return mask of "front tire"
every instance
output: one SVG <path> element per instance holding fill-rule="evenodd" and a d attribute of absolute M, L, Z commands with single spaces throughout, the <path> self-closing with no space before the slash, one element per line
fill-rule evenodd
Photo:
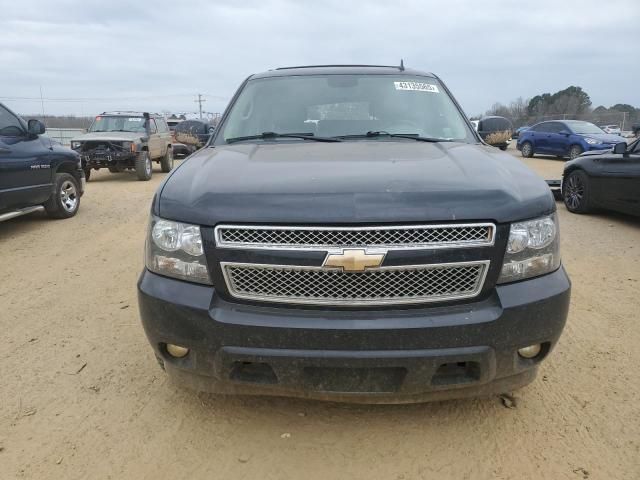
<path fill-rule="evenodd" d="M 161 160 L 161 170 L 163 173 L 167 173 L 171 171 L 173 169 L 174 163 L 173 153 L 172 148 L 168 147 L 166 152 L 164 156 Z"/>
<path fill-rule="evenodd" d="M 57 173 L 54 178 L 54 193 L 44 205 L 46 212 L 51 218 L 62 219 L 73 217 L 78 211 L 80 204 L 80 191 L 78 183 L 75 177 L 67 173 Z"/>
<path fill-rule="evenodd" d="M 569 156 L 570 160 L 572 160 L 578 156 L 583 153 L 583 149 L 578 145 L 574 145 L 570 147 Z"/>
<path fill-rule="evenodd" d="M 138 180 L 147 181 L 151 179 L 152 175 L 152 164 L 151 159 L 147 151 L 141 151 L 138 155 L 135 161 L 135 169 Z"/>
<path fill-rule="evenodd" d="M 533 157 L 534 152 L 533 149 L 533 145 L 529 142 L 525 142 L 522 144 L 521 151 L 522 157 L 529 158 Z"/>
<path fill-rule="evenodd" d="M 580 170 L 573 170 L 563 182 L 562 189 L 563 199 L 566 207 L 570 212 L 580 214 L 588 213 L 591 209 L 590 202 L 590 191 L 588 177 L 584 171 Z"/>

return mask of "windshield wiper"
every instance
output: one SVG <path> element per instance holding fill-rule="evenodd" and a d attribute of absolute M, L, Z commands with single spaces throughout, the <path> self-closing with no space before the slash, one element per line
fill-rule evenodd
<path fill-rule="evenodd" d="M 338 136 L 338 138 L 373 138 L 385 136 L 387 137 L 412 139 L 417 141 L 437 143 L 435 142 L 451 142 L 452 140 L 443 138 L 425 137 L 420 136 L 417 134 L 392 134 L 388 132 L 384 131 L 369 131 L 365 134 L 348 135 Z"/>
<path fill-rule="evenodd" d="M 321 142 L 340 142 L 340 139 L 331 137 L 317 137 L 312 133 L 286 133 L 264 132 L 262 134 L 256 135 L 244 136 L 231 138 L 226 140 L 226 143 L 233 143 L 247 140 L 260 139 L 285 138 L 297 138 L 305 140 L 311 140 Z"/>

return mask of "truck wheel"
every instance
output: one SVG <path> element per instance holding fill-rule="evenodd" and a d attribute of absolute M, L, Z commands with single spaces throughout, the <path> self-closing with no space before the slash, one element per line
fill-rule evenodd
<path fill-rule="evenodd" d="M 531 143 L 529 142 L 525 142 L 522 144 L 521 151 L 522 157 L 529 158 L 533 157 L 534 152 L 533 151 L 533 147 Z"/>
<path fill-rule="evenodd" d="M 80 198 L 78 182 L 71 174 L 65 173 L 56 173 L 54 180 L 54 191 L 52 195 L 44 205 L 46 212 L 50 217 L 59 219 L 70 218 L 76 214 L 80 204 Z"/>
<path fill-rule="evenodd" d="M 152 163 L 148 153 L 149 152 L 143 151 L 138 154 L 138 155 L 135 161 L 135 169 L 138 179 L 142 181 L 147 181 L 151 179 L 152 175 Z"/>
<path fill-rule="evenodd" d="M 562 192 L 565 205 L 570 212 L 579 214 L 584 213 L 588 213 L 590 209 L 590 205 L 588 177 L 582 170 L 575 170 L 563 181 L 562 188 Z"/>
<path fill-rule="evenodd" d="M 570 148 L 569 155 L 570 160 L 572 160 L 578 156 L 583 153 L 583 149 L 578 145 L 574 145 Z"/>
<path fill-rule="evenodd" d="M 91 174 L 91 169 L 84 169 L 85 178 L 87 182 L 89 181 Z"/>
<path fill-rule="evenodd" d="M 174 161 L 172 149 L 168 147 L 166 152 L 164 156 L 161 160 L 161 171 L 165 173 L 169 172 L 173 169 Z"/>

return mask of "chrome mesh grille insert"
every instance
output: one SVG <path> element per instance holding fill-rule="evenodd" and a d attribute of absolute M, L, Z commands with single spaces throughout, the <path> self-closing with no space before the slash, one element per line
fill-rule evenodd
<path fill-rule="evenodd" d="M 477 262 L 377 268 L 351 274 L 338 269 L 327 269 L 319 267 L 308 267 L 226 263 L 221 264 L 230 294 L 238 298 L 286 303 L 323 304 L 340 305 L 368 305 L 414 303 L 441 301 L 474 297 L 480 292 L 488 269 L 488 261 Z"/>
<path fill-rule="evenodd" d="M 400 248 L 430 248 L 482 246 L 493 245 L 495 233 L 495 225 L 488 223 L 478 224 L 434 225 L 379 227 L 278 227 L 219 225 L 216 229 L 216 242 L 219 247 L 240 248 L 323 249 L 323 248 L 382 247 L 389 249 Z"/>

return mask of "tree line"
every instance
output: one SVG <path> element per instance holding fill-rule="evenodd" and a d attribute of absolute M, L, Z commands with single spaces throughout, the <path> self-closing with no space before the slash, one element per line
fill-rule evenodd
<path fill-rule="evenodd" d="M 615 124 L 625 129 L 630 129 L 631 124 L 640 122 L 640 109 L 628 104 L 617 104 L 610 107 L 600 106 L 592 109 L 592 103 L 588 93 L 578 86 L 571 86 L 554 93 L 545 93 L 537 95 L 530 99 L 518 98 L 507 105 L 497 102 L 486 112 L 486 116 L 496 115 L 505 117 L 511 120 L 515 128 L 525 125 L 531 125 L 544 120 L 563 119 L 577 119 L 589 121 L 598 125 Z"/>

